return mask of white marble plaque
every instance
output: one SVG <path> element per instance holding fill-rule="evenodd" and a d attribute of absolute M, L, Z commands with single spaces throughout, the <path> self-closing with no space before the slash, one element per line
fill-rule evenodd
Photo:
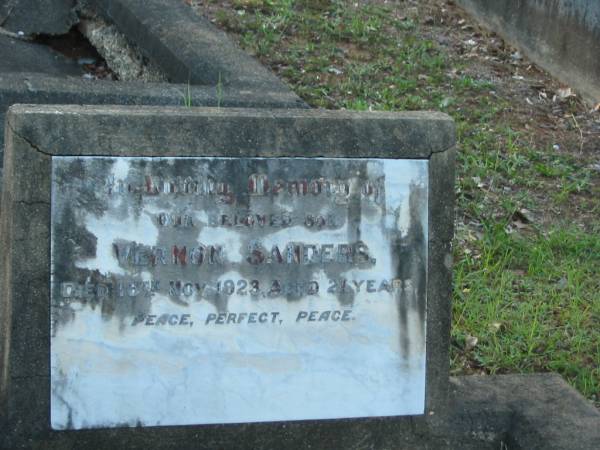
<path fill-rule="evenodd" d="M 199 158 L 52 157 L 51 426 L 55 429 L 209 424 L 423 414 L 424 410 L 428 210 L 428 161 L 422 160 L 302 158 Z"/>

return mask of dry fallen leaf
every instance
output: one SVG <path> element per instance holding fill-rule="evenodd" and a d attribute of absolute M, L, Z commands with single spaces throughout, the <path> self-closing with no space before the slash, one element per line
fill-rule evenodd
<path fill-rule="evenodd" d="M 557 90 L 557 94 L 561 99 L 565 99 L 571 97 L 575 97 L 576 95 L 572 92 L 571 88 L 567 87 L 565 88 L 560 88 Z"/>
<path fill-rule="evenodd" d="M 479 176 L 476 176 L 472 177 L 473 182 L 475 183 L 478 188 L 482 188 L 485 187 L 485 183 L 482 183 L 482 181 L 480 177 Z"/>
<path fill-rule="evenodd" d="M 502 329 L 503 325 L 501 322 L 494 322 L 489 325 L 489 328 L 492 333 L 496 333 L 500 331 Z"/>
<path fill-rule="evenodd" d="M 514 212 L 512 217 L 514 222 L 521 222 L 525 224 L 531 223 L 535 221 L 535 219 L 532 213 L 528 210 L 524 208 L 520 208 L 522 209 L 517 210 Z"/>
<path fill-rule="evenodd" d="M 468 351 L 472 350 L 476 346 L 478 342 L 478 338 L 474 336 L 470 336 L 470 335 L 466 337 L 465 344 L 465 350 Z"/>

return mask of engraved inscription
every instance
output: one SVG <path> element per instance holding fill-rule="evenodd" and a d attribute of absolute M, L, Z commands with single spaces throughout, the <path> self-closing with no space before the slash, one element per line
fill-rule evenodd
<path fill-rule="evenodd" d="M 95 427 L 177 425 L 419 414 L 424 409 L 428 161 L 368 159 L 52 157 L 51 422 L 53 429 L 79 429 Z M 340 389 L 353 395 L 338 403 L 327 400 Z"/>

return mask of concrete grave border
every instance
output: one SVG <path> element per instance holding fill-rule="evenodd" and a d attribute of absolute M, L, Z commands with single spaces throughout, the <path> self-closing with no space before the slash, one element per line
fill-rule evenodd
<path fill-rule="evenodd" d="M 182 1 L 170 2 L 163 0 L 89 0 L 97 13 L 116 25 L 119 29 L 130 41 L 135 43 L 145 56 L 156 63 L 172 82 L 214 86 L 220 82 L 225 86 L 232 86 L 261 91 L 274 91 L 282 93 L 289 93 L 289 88 L 277 77 L 246 52 L 239 48 L 226 33 L 220 30 L 205 18 L 200 16 Z"/>
<path fill-rule="evenodd" d="M 215 86 L 200 85 L 190 86 L 181 84 L 101 81 L 91 81 L 72 77 L 64 78 L 36 73 L 0 73 L 0 187 L 3 173 L 4 133 L 5 114 L 9 105 L 26 103 L 49 104 L 78 104 L 107 105 L 114 104 L 131 105 L 166 106 L 176 108 L 186 100 L 194 106 L 212 107 L 293 108 L 302 108 L 306 106 L 300 99 L 290 92 L 278 91 L 256 91 L 230 86 L 223 90 L 222 94 L 218 96 Z M 179 108 L 187 109 L 184 105 Z"/>
<path fill-rule="evenodd" d="M 402 158 L 429 159 L 429 226 L 427 310 L 426 416 L 394 419 L 409 428 L 444 410 L 448 387 L 448 363 L 454 194 L 454 124 L 448 116 L 440 113 L 417 112 L 397 113 L 368 113 L 309 110 L 261 110 L 253 109 L 60 106 L 17 105 L 10 108 L 7 118 L 5 168 L 0 229 L 2 254 L 0 278 L 0 344 L 0 410 L 7 412 L 6 425 L 11 446 L 27 439 L 37 442 L 83 443 L 82 438 L 99 439 L 115 435 L 116 431 L 57 432 L 50 430 L 50 388 L 49 345 L 51 158 L 58 155 L 109 156 L 184 156 L 307 157 Z M 248 439 L 260 430 L 268 430 L 271 447 L 292 431 L 283 423 L 230 426 L 167 427 L 179 439 L 200 435 L 221 442 L 233 431 L 242 439 Z M 130 446 L 159 439 L 165 427 L 124 430 Z M 322 421 L 298 422 L 292 434 L 317 430 Z M 340 421 L 376 427 L 390 419 L 345 419 Z"/>

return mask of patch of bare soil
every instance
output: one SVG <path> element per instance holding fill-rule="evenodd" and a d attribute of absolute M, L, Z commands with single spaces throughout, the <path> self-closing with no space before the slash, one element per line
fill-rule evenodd
<path fill-rule="evenodd" d="M 412 4 L 415 12 L 423 22 L 422 30 L 424 37 L 433 40 L 446 49 L 463 68 L 462 72 L 480 80 L 487 80 L 494 84 L 497 96 L 511 100 L 512 108 L 506 112 L 515 128 L 536 134 L 538 141 L 560 146 L 558 151 L 568 151 L 577 155 L 584 153 L 600 153 L 600 105 L 588 105 L 570 88 L 531 62 L 519 51 L 508 44 L 496 34 L 479 26 L 469 15 L 452 1 L 429 0 L 402 2 Z"/>
<path fill-rule="evenodd" d="M 557 220 L 570 220 L 585 228 L 598 222 L 598 210 L 588 207 L 588 200 L 597 200 L 600 187 L 600 105 L 587 105 L 576 92 L 527 59 L 519 50 L 509 45 L 495 33 L 481 27 L 463 10 L 452 1 L 429 0 L 420 2 L 401 2 L 411 4 L 414 12 L 421 19 L 423 36 L 436 42 L 452 56 L 458 74 L 462 73 L 477 79 L 491 82 L 494 88 L 491 94 L 509 105 L 504 111 L 503 120 L 522 135 L 529 145 L 549 149 L 561 156 L 568 155 L 575 161 L 574 170 L 579 166 L 591 170 L 594 175 L 590 181 L 593 187 L 571 195 L 568 204 L 560 205 L 545 201 L 549 192 L 531 191 L 536 195 L 540 213 L 537 220 L 547 225 Z M 560 186 L 550 186 L 546 188 L 559 190 Z"/>

